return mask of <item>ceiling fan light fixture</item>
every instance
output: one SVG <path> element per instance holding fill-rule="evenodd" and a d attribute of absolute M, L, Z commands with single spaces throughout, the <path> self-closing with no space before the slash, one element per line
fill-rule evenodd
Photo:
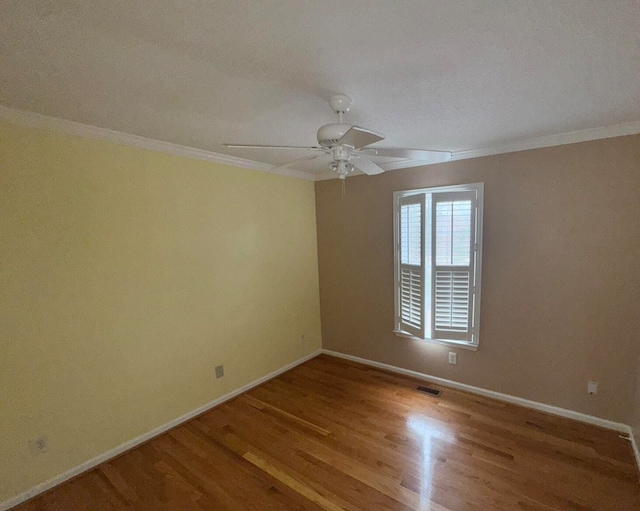
<path fill-rule="evenodd" d="M 337 173 L 340 179 L 344 180 L 348 174 L 354 170 L 354 165 L 346 161 L 335 161 L 330 163 L 330 167 L 333 171 Z"/>

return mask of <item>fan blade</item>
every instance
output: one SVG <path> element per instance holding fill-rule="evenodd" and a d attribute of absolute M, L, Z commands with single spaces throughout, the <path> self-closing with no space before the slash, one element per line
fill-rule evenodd
<path fill-rule="evenodd" d="M 355 149 L 359 149 L 384 139 L 383 135 L 356 126 L 352 126 L 338 141 L 338 145 L 345 145 L 353 147 Z"/>
<path fill-rule="evenodd" d="M 323 147 L 317 146 L 290 146 L 268 145 L 262 145 L 240 144 L 230 144 L 224 143 L 223 146 L 231 148 L 237 148 L 260 149 L 302 149 L 309 150 L 324 149 Z"/>
<path fill-rule="evenodd" d="M 427 161 L 435 163 L 447 161 L 451 159 L 451 153 L 447 151 L 437 151 L 397 148 L 371 148 L 366 150 L 366 154 L 372 156 L 376 156 L 392 158 L 410 159 L 420 161 Z"/>
<path fill-rule="evenodd" d="M 312 160 L 321 156 L 325 155 L 327 153 L 319 153 L 321 154 L 316 154 L 293 160 L 281 165 L 272 167 L 271 171 L 276 170 L 283 169 L 291 167 L 299 163 L 306 161 Z"/>
<path fill-rule="evenodd" d="M 364 156 L 360 156 L 358 159 L 353 161 L 353 165 L 358 169 L 368 175 L 374 175 L 379 174 L 384 172 L 384 169 L 379 166 L 368 158 Z"/>

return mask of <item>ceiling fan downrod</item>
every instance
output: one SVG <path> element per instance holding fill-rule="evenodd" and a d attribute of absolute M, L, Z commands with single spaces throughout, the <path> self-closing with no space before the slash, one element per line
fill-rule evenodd
<path fill-rule="evenodd" d="M 332 109 L 338 116 L 340 125 L 343 123 L 343 115 L 349 111 L 352 104 L 352 99 L 345 95 L 335 95 L 331 97 L 329 102 Z"/>

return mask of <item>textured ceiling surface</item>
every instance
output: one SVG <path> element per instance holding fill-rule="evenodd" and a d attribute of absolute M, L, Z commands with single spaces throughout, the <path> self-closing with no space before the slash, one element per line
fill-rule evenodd
<path fill-rule="evenodd" d="M 315 144 L 316 128 L 335 119 L 326 101 L 334 93 L 346 93 L 355 100 L 348 121 L 386 134 L 381 146 L 449 150 L 454 151 L 486 147 L 536 137 L 640 120 L 640 3 L 636 0 L 587 1 L 583 0 L 533 1 L 510 0 L 405 1 L 193 0 L 174 2 L 166 0 L 3 0 L 0 4 L 0 103 L 7 106 L 276 165 L 303 155 L 296 151 L 239 150 L 223 148 L 222 142 L 301 145 Z M 311 164 L 301 169 L 318 172 L 325 168 Z"/>

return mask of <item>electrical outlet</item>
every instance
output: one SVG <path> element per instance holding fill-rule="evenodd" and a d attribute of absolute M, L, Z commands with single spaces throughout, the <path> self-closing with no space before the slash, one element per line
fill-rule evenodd
<path fill-rule="evenodd" d="M 215 367 L 215 371 L 216 379 L 218 379 L 224 376 L 224 370 L 223 365 L 220 365 Z"/>
<path fill-rule="evenodd" d="M 33 438 L 29 440 L 29 445 L 32 455 L 38 455 L 42 453 L 47 452 L 49 447 L 47 438 L 44 436 L 38 436 L 40 437 Z"/>
<path fill-rule="evenodd" d="M 449 352 L 448 356 L 448 360 L 449 364 L 456 365 L 457 363 L 457 353 L 453 352 Z"/>
<path fill-rule="evenodd" d="M 598 382 L 590 381 L 589 380 L 587 390 L 588 394 L 597 394 L 598 390 Z"/>

